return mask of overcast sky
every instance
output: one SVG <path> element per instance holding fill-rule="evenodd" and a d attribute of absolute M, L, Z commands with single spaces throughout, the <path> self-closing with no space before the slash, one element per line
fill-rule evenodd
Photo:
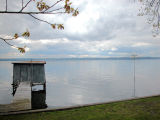
<path fill-rule="evenodd" d="M 72 0 L 74 8 L 78 7 L 80 13 L 77 17 L 73 17 L 70 15 L 51 15 L 37 16 L 40 18 L 48 21 L 52 23 L 63 23 L 65 28 L 64 30 L 54 30 L 47 24 L 36 20 L 26 15 L 12 15 L 0 14 L 0 36 L 7 36 L 14 35 L 14 33 L 21 33 L 28 29 L 31 33 L 31 37 L 28 39 L 20 38 L 13 43 L 22 46 L 26 45 L 28 47 L 26 53 L 22 55 L 15 49 L 7 45 L 2 41 L 0 41 L 0 58 L 8 58 L 27 57 L 31 58 L 40 57 L 111 57 L 128 57 L 134 54 L 141 56 L 160 56 L 160 41 L 159 37 L 152 37 L 152 26 L 146 23 L 146 17 L 141 17 L 137 16 L 139 7 L 140 7 L 139 3 L 133 1 L 135 0 Z M 10 10 L 18 10 L 20 5 L 19 0 L 7 0 L 11 2 L 8 8 Z M 0 7 L 1 11 L 5 9 L 3 2 L 6 0 L 1 0 Z M 34 8 L 30 4 L 29 9 Z"/>

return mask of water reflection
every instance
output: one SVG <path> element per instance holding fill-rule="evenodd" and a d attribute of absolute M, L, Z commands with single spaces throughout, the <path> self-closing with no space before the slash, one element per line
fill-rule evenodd
<path fill-rule="evenodd" d="M 103 102 L 111 100 L 119 99 L 123 99 L 132 97 L 132 78 L 133 80 L 132 73 L 132 66 L 131 61 L 127 61 L 123 60 L 125 61 L 63 61 L 49 62 L 46 64 L 47 82 L 47 101 L 48 105 L 53 105 L 57 107 L 66 106 L 68 106 L 80 104 L 86 104 L 90 103 Z M 54 93 L 52 92 L 51 94 L 51 91 L 55 91 Z M 55 96 L 57 97 L 52 97 Z M 54 105 L 53 103 L 54 100 Z"/>

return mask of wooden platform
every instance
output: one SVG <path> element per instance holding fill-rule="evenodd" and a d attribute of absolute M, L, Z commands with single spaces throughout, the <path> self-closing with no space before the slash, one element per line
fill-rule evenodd
<path fill-rule="evenodd" d="M 27 110 L 31 109 L 31 89 L 30 82 L 22 82 L 18 85 L 20 86 L 18 87 L 11 103 L 11 104 L 0 105 L 0 112 L 7 112 L 16 111 Z"/>

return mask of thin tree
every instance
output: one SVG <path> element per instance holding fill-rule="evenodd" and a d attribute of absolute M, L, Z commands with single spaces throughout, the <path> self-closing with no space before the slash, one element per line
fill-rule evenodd
<path fill-rule="evenodd" d="M 54 29 L 64 29 L 64 28 L 63 24 L 54 24 L 42 19 L 38 18 L 36 15 L 41 15 L 48 14 L 46 15 L 65 14 L 72 14 L 72 16 L 77 16 L 79 13 L 78 9 L 74 9 L 71 5 L 73 4 L 68 0 L 59 0 L 51 4 L 47 4 L 44 0 L 27 0 L 24 5 L 24 0 L 21 0 L 21 7 L 18 12 L 13 10 L 9 11 L 8 8 L 8 4 L 9 4 L 8 0 L 6 0 L 4 6 L 5 4 L 5 9 L 4 11 L 0 11 L 0 14 L 22 14 L 27 15 L 41 22 L 43 22 L 49 25 Z M 11 37 L 0 37 L 0 40 L 4 41 L 8 45 L 18 49 L 21 53 L 25 53 L 25 47 L 27 46 L 21 47 L 19 47 L 10 43 L 10 41 L 12 41 L 20 37 L 30 37 L 30 32 L 27 30 L 21 34 L 16 33 Z M 33 2 L 36 4 L 36 11 L 24 11 L 32 1 Z M 58 3 L 59 4 L 63 2 L 64 3 L 63 6 L 58 7 Z"/>

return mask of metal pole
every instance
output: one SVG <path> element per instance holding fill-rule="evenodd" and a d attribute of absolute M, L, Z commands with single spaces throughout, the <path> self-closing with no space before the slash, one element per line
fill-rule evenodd
<path fill-rule="evenodd" d="M 134 79 L 133 83 L 134 81 L 133 85 L 134 83 L 133 88 L 133 97 L 136 97 L 136 80 L 135 75 L 136 75 L 135 71 L 136 67 L 135 69 L 136 65 L 135 66 L 136 62 L 135 64 L 136 60 L 136 56 L 138 55 L 134 54 L 131 56 L 133 59 L 133 71 L 134 69 L 133 74 Z"/>
<path fill-rule="evenodd" d="M 135 96 L 135 55 L 134 57 L 134 98 Z"/>

